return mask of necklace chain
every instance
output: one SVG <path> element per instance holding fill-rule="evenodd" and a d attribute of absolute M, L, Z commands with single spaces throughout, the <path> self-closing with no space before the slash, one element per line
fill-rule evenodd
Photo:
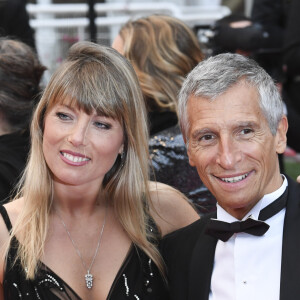
<path fill-rule="evenodd" d="M 59 218 L 76 252 L 79 257 L 84 268 L 87 272 L 85 276 L 86 285 L 88 289 L 91 289 L 93 284 L 93 276 L 90 272 L 91 270 L 98 253 L 100 247 L 101 241 L 105 226 L 106 222 L 107 214 L 107 204 L 105 210 L 105 215 L 103 223 L 101 228 L 99 237 L 98 241 L 93 258 L 88 268 L 83 258 L 81 253 L 72 237 L 70 232 L 61 216 L 55 208 L 55 211 Z"/>

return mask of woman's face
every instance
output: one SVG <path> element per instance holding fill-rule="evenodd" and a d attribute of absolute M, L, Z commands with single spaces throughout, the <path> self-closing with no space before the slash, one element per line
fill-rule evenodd
<path fill-rule="evenodd" d="M 93 184 L 98 191 L 106 173 L 111 169 L 115 162 L 118 154 L 122 153 L 124 137 L 123 129 L 120 123 L 114 119 L 97 115 L 95 111 L 89 115 L 75 107 L 71 106 L 57 104 L 47 114 L 45 118 L 43 141 L 43 152 L 48 166 L 53 174 L 54 182 L 66 185 L 79 186 L 85 186 L 90 188 Z"/>

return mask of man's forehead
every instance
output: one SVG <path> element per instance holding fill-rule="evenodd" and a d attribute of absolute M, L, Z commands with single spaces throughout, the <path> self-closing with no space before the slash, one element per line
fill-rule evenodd
<path fill-rule="evenodd" d="M 213 95 L 213 94 L 209 95 L 193 93 L 188 97 L 187 106 L 188 110 L 192 106 L 196 104 L 203 105 L 208 105 L 212 107 L 218 105 L 220 101 L 226 102 L 226 107 L 232 107 L 236 106 L 240 104 L 247 107 L 252 105 L 259 107 L 259 94 L 256 88 L 251 85 L 243 80 L 233 85 L 223 92 L 222 93 Z M 247 101 L 244 99 L 247 98 Z M 195 109 L 195 107 L 192 108 Z"/>
<path fill-rule="evenodd" d="M 187 114 L 189 123 L 191 127 L 208 127 L 216 125 L 217 126 L 242 126 L 246 124 L 251 124 L 265 122 L 261 119 L 265 119 L 257 98 L 255 93 L 250 93 L 243 91 L 239 94 L 236 90 L 235 93 L 229 93 L 219 96 L 212 100 L 206 97 L 192 96 L 190 97 L 187 108 Z"/>

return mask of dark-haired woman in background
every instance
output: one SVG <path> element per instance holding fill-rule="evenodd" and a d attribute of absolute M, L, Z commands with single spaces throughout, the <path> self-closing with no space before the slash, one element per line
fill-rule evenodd
<path fill-rule="evenodd" d="M 29 124 L 34 106 L 39 96 L 39 91 L 40 81 L 45 68 L 39 61 L 35 52 L 27 45 L 22 42 L 5 38 L 0 38 L 0 200 L 2 203 L 7 202 L 17 180 L 24 168 L 26 162 L 30 144 L 29 139 Z"/>

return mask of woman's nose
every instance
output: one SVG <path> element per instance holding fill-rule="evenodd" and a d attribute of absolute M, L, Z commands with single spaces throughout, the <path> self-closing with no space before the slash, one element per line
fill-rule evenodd
<path fill-rule="evenodd" d="M 69 141 L 72 145 L 76 147 L 85 146 L 87 142 L 87 138 L 88 124 L 81 122 L 77 122 L 79 123 L 74 124 L 68 136 L 68 143 Z"/>

